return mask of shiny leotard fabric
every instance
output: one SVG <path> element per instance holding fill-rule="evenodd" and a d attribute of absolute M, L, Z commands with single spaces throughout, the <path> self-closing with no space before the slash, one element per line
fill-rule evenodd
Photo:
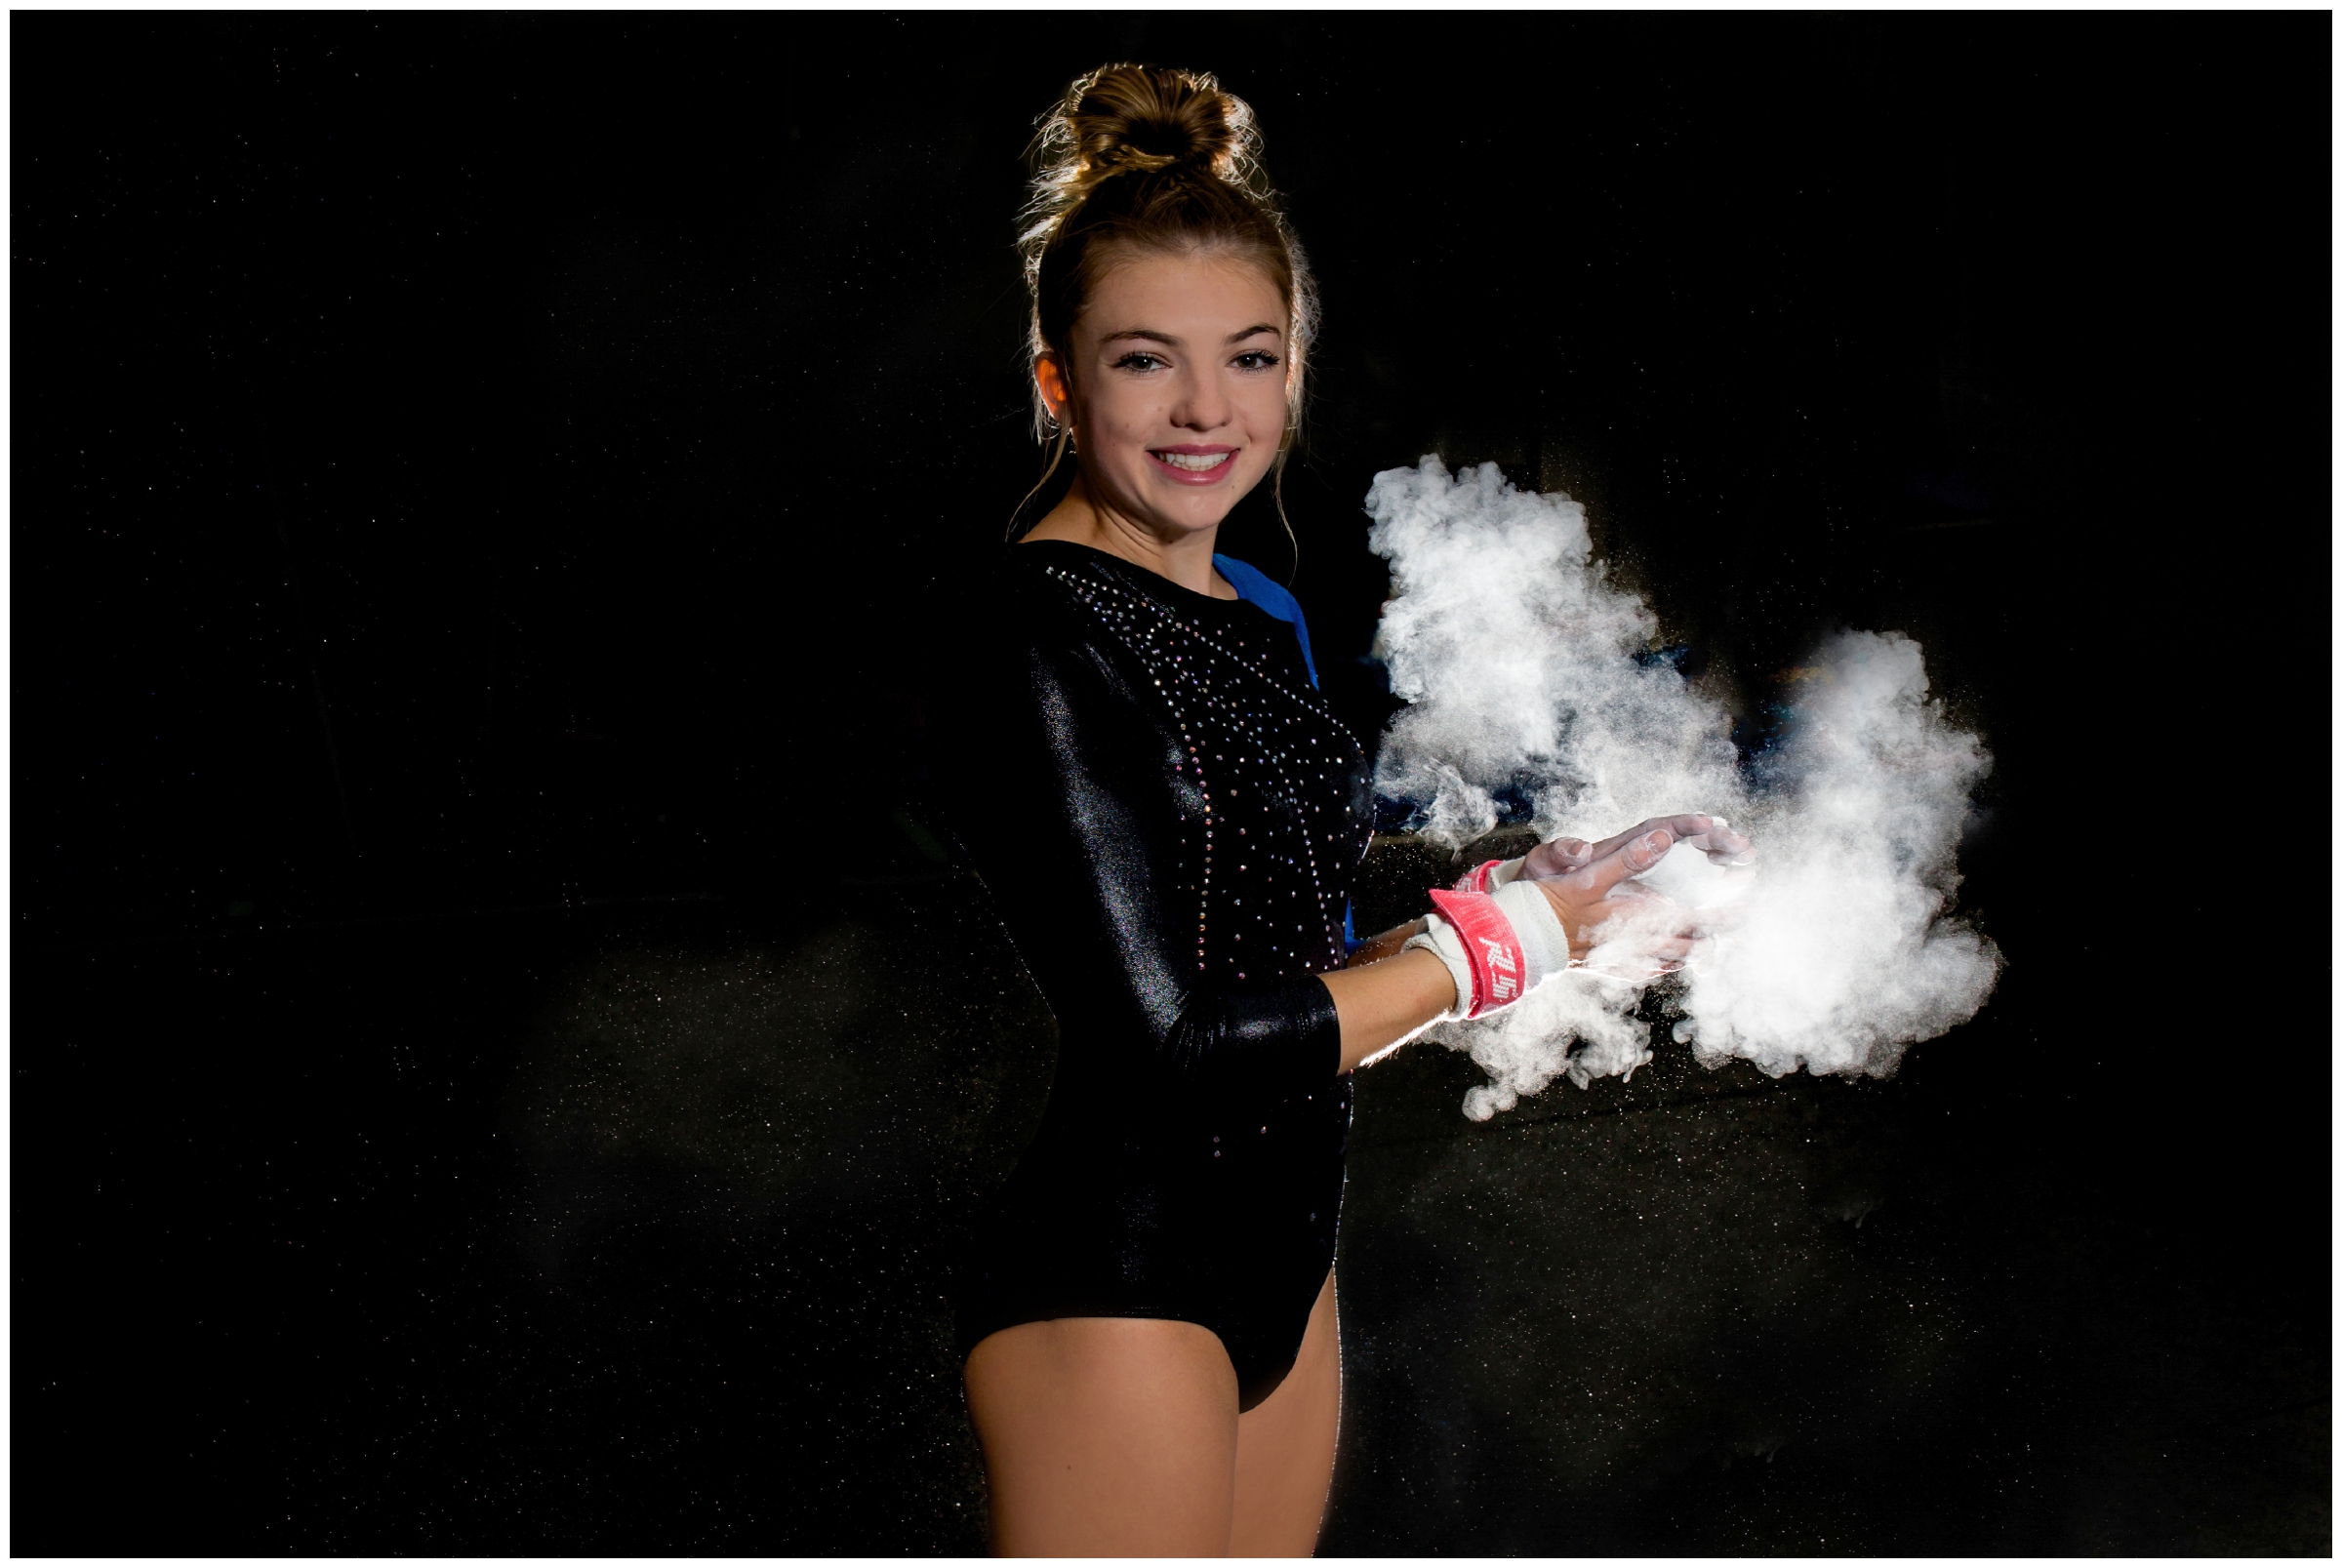
<path fill-rule="evenodd" d="M 1080 544 L 1037 543 L 1011 546 L 976 601 L 961 688 L 953 704 L 956 829 L 1061 1028 L 1058 1071 L 1040 1132 L 981 1222 L 955 1296 L 960 1355 L 997 1329 L 1061 1315 L 1156 1317 L 1196 1322 L 1218 1334 L 1237 1372 L 1240 1409 L 1265 1399 L 1290 1368 L 1334 1255 L 1352 1097 L 1331 995 L 1313 976 L 1343 964 L 1346 906 L 1372 829 L 1366 759 L 1313 689 L 1294 628 L 1250 602 L 1215 600 Z"/>

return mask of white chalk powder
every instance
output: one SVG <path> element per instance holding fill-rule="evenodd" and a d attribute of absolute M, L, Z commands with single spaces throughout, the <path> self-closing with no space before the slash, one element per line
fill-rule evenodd
<path fill-rule="evenodd" d="M 1393 718 L 1378 760 L 1377 790 L 1417 804 L 1422 831 L 1452 849 L 1496 826 L 1500 791 L 1530 802 L 1539 835 L 1602 839 L 1650 816 L 1696 811 L 1723 815 L 1757 843 L 1756 873 L 1729 872 L 1681 846 L 1643 879 L 1687 907 L 1739 905 L 1739 922 L 1701 946 L 1685 975 L 1675 1037 L 1710 1067 L 1742 1057 L 1768 1071 L 1886 1075 L 1908 1048 L 1973 1017 L 1992 991 L 2002 961 L 1992 942 L 1949 909 L 1958 884 L 1956 846 L 1989 756 L 1930 700 L 1920 647 L 1900 633 L 1843 632 L 1817 650 L 1797 689 L 1795 718 L 1783 743 L 1745 773 L 1729 738 L 1730 715 L 1693 691 L 1668 662 L 1646 658 L 1657 623 L 1640 600 L 1607 582 L 1575 501 L 1514 490 L 1490 463 L 1453 475 L 1431 460 L 1378 475 L 1368 495 L 1372 546 L 1392 564 L 1395 596 L 1386 609 L 1377 648 L 1406 707 Z M 1481 1120 L 1566 1075 L 1581 1086 L 1649 1061 L 1649 1028 L 1634 1017 L 1644 983 L 1575 969 L 1488 1019 L 1440 1025 L 1432 1036 L 1470 1053 L 1491 1080 L 1466 1098 L 1466 1114 Z"/>

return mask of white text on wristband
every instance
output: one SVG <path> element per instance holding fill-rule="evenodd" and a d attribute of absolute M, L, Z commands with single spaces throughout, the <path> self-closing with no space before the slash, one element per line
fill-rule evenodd
<path fill-rule="evenodd" d="M 1457 929 L 1474 981 L 1474 993 L 1463 1015 L 1473 1019 L 1518 999 L 1527 985 L 1526 961 L 1513 925 L 1489 894 L 1432 889 L 1429 895 L 1439 913 Z"/>

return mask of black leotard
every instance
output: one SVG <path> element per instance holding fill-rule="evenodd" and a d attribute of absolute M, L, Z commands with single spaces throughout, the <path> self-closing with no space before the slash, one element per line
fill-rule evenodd
<path fill-rule="evenodd" d="M 1037 543 L 1011 546 L 973 606 L 978 621 L 953 711 L 957 830 L 1061 1027 L 1058 1071 L 1040 1132 L 983 1221 L 955 1296 L 960 1356 L 999 1328 L 1059 1316 L 1159 1317 L 1196 1322 L 1218 1334 L 1237 1372 L 1240 1409 L 1263 1400 L 1290 1369 L 1334 1255 L 1351 1099 L 1331 995 L 1314 975 L 1341 966 L 1352 878 L 1372 834 L 1366 759 L 1312 688 L 1293 628 L 1250 602 L 1215 600 L 1085 545 Z"/>

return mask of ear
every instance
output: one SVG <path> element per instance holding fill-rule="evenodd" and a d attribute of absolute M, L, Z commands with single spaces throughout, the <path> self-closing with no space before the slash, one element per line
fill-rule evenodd
<path fill-rule="evenodd" d="M 1070 424 L 1070 386 L 1062 363 L 1053 349 L 1037 355 L 1034 364 L 1034 374 L 1039 390 L 1052 417 L 1062 425 Z"/>

